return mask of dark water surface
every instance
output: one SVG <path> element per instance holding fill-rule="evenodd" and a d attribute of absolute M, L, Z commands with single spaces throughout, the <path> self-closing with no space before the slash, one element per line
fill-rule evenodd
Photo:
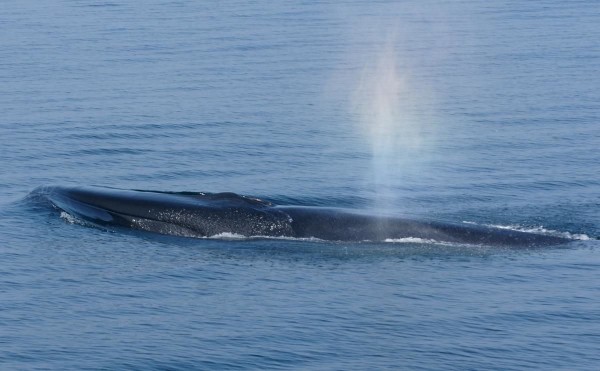
<path fill-rule="evenodd" d="M 3 4 L 0 13 L 0 356 L 1 369 L 161 369 L 266 368 L 351 369 L 383 368 L 438 369 L 597 369 L 600 362 L 600 45 L 600 8 L 595 1 L 315 2 L 166 2 L 23 1 Z M 307 240 L 225 238 L 191 239 L 92 227 L 26 197 L 35 187 L 49 184 L 102 186 L 169 191 L 236 192 L 286 204 L 340 207 L 506 227 L 571 237 L 572 243 L 552 248 L 517 250 L 410 242 L 384 243 L 330 243 Z"/>

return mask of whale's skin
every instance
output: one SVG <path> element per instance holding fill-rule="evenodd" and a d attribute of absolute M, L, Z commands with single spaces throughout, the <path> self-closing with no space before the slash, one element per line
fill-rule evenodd
<path fill-rule="evenodd" d="M 295 206 L 279 206 L 256 198 L 229 193 L 156 192 L 152 191 L 126 190 L 91 186 L 81 187 L 43 186 L 33 192 L 50 201 L 55 207 L 84 220 L 100 225 L 113 225 L 165 234 L 189 237 L 209 237 L 226 233 L 244 236 L 310 238 L 332 241 L 387 241 L 401 239 L 417 239 L 436 242 L 511 247 L 535 247 L 565 244 L 571 240 L 562 237 L 460 223 L 447 223 L 438 221 L 414 220 L 398 217 L 370 215 L 356 211 L 334 208 Z"/>

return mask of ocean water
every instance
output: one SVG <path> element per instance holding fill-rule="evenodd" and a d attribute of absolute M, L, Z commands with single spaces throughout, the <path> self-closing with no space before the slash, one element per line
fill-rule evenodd
<path fill-rule="evenodd" d="M 600 8 L 595 1 L 456 1 L 222 2 L 151 1 L 139 2 L 52 1 L 3 3 L 0 20 L 0 369 L 598 369 L 600 362 Z M 27 194 L 40 185 L 100 185 L 166 191 L 235 192 L 285 204 L 337 207 L 498 226 L 571 237 L 572 242 L 553 248 L 510 250 L 481 246 L 451 246 L 409 240 L 397 243 L 351 243 L 259 238 L 185 238 L 94 227 L 32 200 Z"/>

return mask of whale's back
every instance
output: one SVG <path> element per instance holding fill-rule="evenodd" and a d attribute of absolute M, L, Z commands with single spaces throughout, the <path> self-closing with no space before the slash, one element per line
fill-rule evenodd
<path fill-rule="evenodd" d="M 227 193 L 162 192 L 126 190 L 98 187 L 66 187 L 54 186 L 39 188 L 36 192 L 44 196 L 54 205 L 70 214 L 94 223 L 106 225 L 116 225 L 166 234 L 193 237 L 205 237 L 227 233 L 245 236 L 312 238 L 334 241 L 386 241 L 411 238 L 423 241 L 513 247 L 531 247 L 563 244 L 570 240 L 560 237 L 460 223 L 456 224 L 437 221 L 417 220 L 395 217 L 371 215 L 355 211 L 332 208 L 289 206 L 278 206 L 256 198 Z"/>

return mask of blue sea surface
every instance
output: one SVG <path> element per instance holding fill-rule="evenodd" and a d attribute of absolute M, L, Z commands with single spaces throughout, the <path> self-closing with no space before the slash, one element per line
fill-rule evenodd
<path fill-rule="evenodd" d="M 0 369 L 401 369 L 598 369 L 600 362 L 600 9 L 596 1 L 374 1 L 355 0 L 315 2 L 232 1 L 200 2 L 151 0 L 142 2 L 71 0 L 44 2 L 29 0 L 3 3 L 0 12 Z M 32 200 L 29 193 L 38 186 L 59 184 L 167 191 L 235 192 L 285 204 L 336 207 L 501 227 L 569 237 L 573 242 L 556 247 L 510 250 L 485 246 L 451 245 L 412 240 L 383 243 L 355 243 L 231 236 L 198 239 L 95 227 Z"/>

